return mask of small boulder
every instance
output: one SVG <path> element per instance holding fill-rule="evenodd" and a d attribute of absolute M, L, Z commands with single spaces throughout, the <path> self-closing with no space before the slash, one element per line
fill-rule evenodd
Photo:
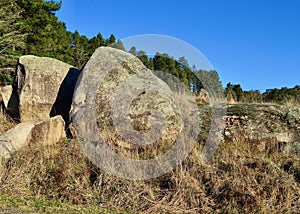
<path fill-rule="evenodd" d="M 7 86 L 6 86 L 2 88 L 1 88 L 0 92 L 4 106 L 6 109 L 8 106 L 8 105 L 10 98 L 12 94 L 12 87 L 13 86 L 9 85 Z"/>
<path fill-rule="evenodd" d="M 32 144 L 37 143 L 47 145 L 51 145 L 56 143 L 64 137 L 65 137 L 65 132 L 64 128 L 65 124 L 61 116 L 57 116 L 52 118 L 41 120 L 33 120 L 21 123 L 16 126 L 0 136 L 0 157 L 9 158 L 15 152 L 19 150 L 23 147 Z"/>

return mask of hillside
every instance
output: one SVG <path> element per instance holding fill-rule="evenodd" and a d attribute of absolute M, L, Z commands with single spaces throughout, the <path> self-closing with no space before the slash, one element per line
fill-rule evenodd
<path fill-rule="evenodd" d="M 116 178 L 105 173 L 97 168 L 83 155 L 80 144 L 75 140 L 64 140 L 54 145 L 46 147 L 38 144 L 19 152 L 1 167 L 1 199 L 0 205 L 4 208 L 10 207 L 37 212 L 54 212 L 55 207 L 63 207 L 68 210 L 70 206 L 75 213 L 77 205 L 81 205 L 76 212 L 84 212 L 102 207 L 111 210 L 128 213 L 136 212 L 157 213 L 183 212 L 194 213 L 206 213 L 243 212 L 252 213 L 263 212 L 270 213 L 297 212 L 300 207 L 299 195 L 300 189 L 300 162 L 298 154 L 273 150 L 271 151 L 263 149 L 253 141 L 222 142 L 210 161 L 204 165 L 199 165 L 198 161 L 202 146 L 198 145 L 189 156 L 187 160 L 171 172 L 160 178 L 143 181 L 130 181 Z M 242 110 L 243 106 L 236 105 L 234 110 Z M 258 115 L 252 113 L 249 117 Z M 34 208 L 28 209 L 34 204 Z"/>
<path fill-rule="evenodd" d="M 178 94 L 179 109 L 172 104 L 167 89 L 157 93 L 149 93 L 152 83 L 163 88 L 168 86 L 152 74 L 143 64 L 131 54 L 112 48 L 99 48 L 83 70 L 77 87 L 81 89 L 74 94 L 72 107 L 61 98 L 72 97 L 77 70 L 64 63 L 48 58 L 24 56 L 20 59 L 17 68 L 19 82 L 14 86 L 18 100 L 15 107 L 18 122 L 7 119 L 7 115 L 1 115 L 0 154 L 7 154 L 1 159 L 0 182 L 0 203 L 2 211 L 20 212 L 77 212 L 89 213 L 92 209 L 96 212 L 147 213 L 171 213 L 175 212 L 198 213 L 218 213 L 297 212 L 300 207 L 299 123 L 300 115 L 300 107 L 259 104 L 202 104 L 197 107 L 198 114 L 193 113 L 192 103 L 196 103 L 196 97 L 190 94 Z M 91 134 L 95 131 L 101 135 L 114 151 L 125 157 L 135 159 L 148 159 L 170 149 L 175 136 L 181 135 L 180 121 L 193 122 L 188 120 L 187 115 L 195 117 L 200 129 L 195 142 L 183 141 L 184 145 L 193 145 L 186 158 L 167 173 L 154 178 L 131 180 L 129 176 L 125 179 L 114 175 L 106 169 L 99 167 L 96 159 L 86 153 L 85 146 L 101 146 Z M 158 140 L 154 147 L 146 145 L 129 146 L 113 130 L 111 113 L 108 104 L 121 82 L 137 74 L 134 85 L 139 93 L 131 105 L 131 111 L 128 117 L 136 131 L 146 133 L 149 129 L 148 116 L 155 125 L 160 123 L 161 117 L 151 113 L 154 108 L 168 115 L 166 128 L 162 134 L 162 141 Z M 69 114 L 64 113 L 71 110 L 76 119 L 67 131 L 74 139 L 66 138 L 64 127 L 69 121 Z M 212 114 L 220 115 L 225 129 L 212 128 L 216 118 Z M 97 103 L 95 114 L 84 113 L 89 107 L 90 100 Z M 210 133 L 223 139 L 215 145 L 208 142 Z M 134 132 L 125 124 L 125 134 Z M 204 155 L 210 158 L 205 162 L 199 162 Z M 129 93 L 131 89 L 125 87 L 121 93 Z M 54 95 L 44 99 L 50 89 Z M 90 129 L 93 119 L 97 128 Z M 82 136 L 92 142 L 82 141 Z M 102 85 L 96 79 L 105 80 Z M 179 155 L 185 151 L 180 150 L 175 154 Z M 97 57 L 101 59 L 101 64 L 97 63 Z M 79 134 L 80 140 L 76 139 L 75 134 Z M 97 92 L 96 101 L 92 98 Z M 129 166 L 127 173 L 132 173 Z M 128 97 L 120 95 L 119 99 Z"/>
<path fill-rule="evenodd" d="M 149 57 L 145 51 L 134 48 L 125 51 L 123 44 L 112 34 L 106 39 L 99 33 L 90 39 L 76 31 L 71 33 L 55 14 L 61 7 L 62 1 L 26 0 L 0 0 L 0 213 L 299 213 L 300 206 L 300 87 L 276 89 L 243 91 L 241 84 L 228 84 L 224 87 L 216 70 L 206 71 L 189 65 L 185 57 L 175 59 L 167 53 L 159 53 Z"/>

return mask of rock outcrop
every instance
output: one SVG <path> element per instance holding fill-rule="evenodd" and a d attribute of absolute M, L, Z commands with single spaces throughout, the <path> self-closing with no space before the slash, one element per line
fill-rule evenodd
<path fill-rule="evenodd" d="M 259 147 L 260 150 L 271 152 L 280 151 L 300 153 L 300 108 L 296 107 L 292 107 L 275 105 L 244 104 L 243 104 L 237 105 L 228 105 L 228 116 L 224 119 L 226 123 L 225 138 L 232 141 L 242 140 Z M 288 147 L 294 147 L 289 150 Z"/>
<path fill-rule="evenodd" d="M 180 110 L 176 107 L 172 93 L 167 84 L 158 78 L 142 64 L 142 62 L 131 54 L 117 49 L 106 47 L 101 47 L 97 49 L 83 69 L 81 79 L 75 91 L 73 102 L 73 114 L 72 118 L 77 134 L 92 140 L 97 140 L 100 136 L 106 142 L 116 144 L 123 147 L 130 147 L 129 143 L 134 144 L 145 143 L 153 143 L 160 139 L 166 142 L 173 142 L 178 136 L 182 128 L 181 114 Z M 91 137 L 97 132 L 97 136 Z"/>
<path fill-rule="evenodd" d="M 134 143 L 138 146 L 151 144 L 158 141 L 167 143 L 174 142 L 183 129 L 182 109 L 179 109 L 171 91 L 167 84 L 157 77 L 149 70 L 133 55 L 117 49 L 106 47 L 100 47 L 94 53 L 84 68 L 82 72 L 72 66 L 54 59 L 44 57 L 26 56 L 20 57 L 17 67 L 17 77 L 14 85 L 1 88 L 0 93 L 0 101 L 11 117 L 25 123 L 20 124 L 0 137 L 0 154 L 6 157 L 14 151 L 31 142 L 52 143 L 59 140 L 64 134 L 61 128 L 62 124 L 69 125 L 71 104 L 73 108 L 71 112 L 75 130 L 79 136 L 87 139 L 92 142 L 101 139 L 109 144 L 117 145 L 126 148 L 133 148 Z M 251 104 L 233 104 L 226 106 L 227 115 L 223 119 L 225 130 L 216 131 L 228 142 L 242 141 L 265 152 L 284 152 L 300 154 L 300 108 L 275 105 Z M 202 90 L 196 101 L 200 103 L 199 112 L 201 124 L 199 138 L 200 143 L 205 143 L 212 123 L 211 118 L 212 114 L 208 91 Z M 62 115 L 64 122 L 55 115 Z M 225 105 L 220 106 L 225 113 Z"/>
<path fill-rule="evenodd" d="M 300 154 L 300 107 L 291 107 L 278 105 L 258 104 L 232 104 L 227 106 L 227 114 L 224 118 L 225 128 L 223 135 L 226 142 L 244 142 L 255 148 L 268 153 L 279 152 L 285 152 L 289 153 Z M 200 136 L 201 143 L 204 143 L 210 126 L 210 110 L 209 106 L 200 106 L 202 125 L 202 136 Z"/>
<path fill-rule="evenodd" d="M 51 145 L 56 143 L 64 137 L 65 137 L 65 133 L 64 126 L 65 126 L 64 121 L 61 116 L 57 116 L 52 118 L 41 120 L 33 120 L 18 124 L 16 126 L 0 136 L 0 157 L 9 158 L 15 152 L 21 149 L 21 148 L 30 144 L 38 143 L 40 144 Z"/>
<path fill-rule="evenodd" d="M 31 120 L 48 118 L 51 111 L 51 116 L 62 115 L 66 121 L 68 112 L 69 111 L 73 94 L 73 90 L 66 90 L 64 86 L 70 84 L 72 81 L 74 89 L 79 73 L 77 69 L 70 65 L 52 58 L 31 56 L 21 56 L 17 66 L 17 77 L 15 82 L 13 94 L 11 98 L 11 105 L 8 104 L 14 119 L 20 119 L 21 122 Z M 62 104 L 59 102 L 65 102 Z"/>

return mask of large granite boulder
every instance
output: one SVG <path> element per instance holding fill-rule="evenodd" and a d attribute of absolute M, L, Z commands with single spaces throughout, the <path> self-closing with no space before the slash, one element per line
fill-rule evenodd
<path fill-rule="evenodd" d="M 158 78 L 142 64 L 142 62 L 131 54 L 117 49 L 106 47 L 100 47 L 95 52 L 83 69 L 82 75 L 75 91 L 73 102 L 73 114 L 72 118 L 77 135 L 90 141 L 96 141 L 101 137 L 103 141 L 111 145 L 119 146 L 128 149 L 156 142 L 163 141 L 165 145 L 173 143 L 177 138 L 182 129 L 181 111 L 176 105 L 171 91 L 167 84 Z"/>
<path fill-rule="evenodd" d="M 18 119 L 22 122 L 30 120 L 49 118 L 49 116 L 62 115 L 67 123 L 70 108 L 72 100 L 73 92 L 76 82 L 80 72 L 77 69 L 70 65 L 52 58 L 42 57 L 30 56 L 20 56 L 17 67 L 17 78 L 16 78 L 10 103 L 8 105 L 11 110 L 11 114 L 14 119 Z"/>
<path fill-rule="evenodd" d="M 25 146 L 36 143 L 47 145 L 51 145 L 56 143 L 64 137 L 65 137 L 65 131 L 64 127 L 65 125 L 64 121 L 61 116 L 57 116 L 52 118 L 41 120 L 33 120 L 18 124 L 16 126 L 0 136 L 0 157 L 7 158 L 11 157 L 12 154 L 20 149 Z"/>

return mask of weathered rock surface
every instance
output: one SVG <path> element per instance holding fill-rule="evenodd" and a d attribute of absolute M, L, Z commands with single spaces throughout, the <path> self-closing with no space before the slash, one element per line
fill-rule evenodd
<path fill-rule="evenodd" d="M 271 151 L 284 151 L 288 152 L 287 146 L 293 146 L 290 150 L 300 154 L 300 146 L 297 150 L 296 148 L 300 143 L 300 108 L 275 105 L 265 105 L 241 104 L 239 105 L 230 105 L 228 108 L 228 117 L 225 118 L 226 124 L 225 137 L 229 140 L 244 140 L 257 146 L 262 150 Z"/>
<path fill-rule="evenodd" d="M 227 142 L 238 142 L 238 141 L 247 143 L 254 147 L 255 147 L 262 151 L 269 152 L 284 152 L 296 154 L 300 154 L 300 107 L 292 107 L 276 105 L 250 104 L 234 104 L 227 106 L 227 114 L 224 118 L 225 125 L 224 138 Z M 200 107 L 202 123 L 202 136 L 201 140 L 204 144 L 210 124 L 210 112 L 208 106 Z"/>
<path fill-rule="evenodd" d="M 206 105 L 210 103 L 210 99 L 209 94 L 205 89 L 201 89 L 198 96 L 196 97 L 196 101 L 198 105 Z"/>
<path fill-rule="evenodd" d="M 61 116 L 57 116 L 52 118 L 41 120 L 33 120 L 18 124 L 16 126 L 0 136 L 0 157 L 8 158 L 15 152 L 19 150 L 23 147 L 27 145 L 36 143 L 48 145 L 51 145 L 56 143 L 64 137 L 65 137 L 65 132 L 64 127 L 65 123 Z"/>
<path fill-rule="evenodd" d="M 84 68 L 82 74 L 80 82 L 75 91 L 73 103 L 73 114 L 72 118 L 77 134 L 92 141 L 99 139 L 99 135 L 106 142 L 120 145 L 123 147 L 130 147 L 129 143 L 153 143 L 159 139 L 168 142 L 176 140 L 178 134 L 182 128 L 182 123 L 180 115 L 180 110 L 176 107 L 172 93 L 169 87 L 142 64 L 142 62 L 132 55 L 121 50 L 105 47 L 99 47 L 95 52 Z M 98 136 L 93 137 L 96 132 Z"/>
<path fill-rule="evenodd" d="M 10 98 L 12 94 L 12 86 L 9 85 L 9 86 L 2 87 L 0 90 L 0 94 L 1 94 L 0 96 L 2 97 L 2 101 L 4 105 L 4 108 L 7 108 L 8 107 L 8 103 Z"/>
<path fill-rule="evenodd" d="M 73 90 L 68 91 L 64 89 L 64 84 L 69 84 L 69 79 L 75 79 L 74 87 L 79 74 L 77 69 L 70 65 L 52 58 L 31 56 L 21 56 L 17 66 L 17 76 L 14 87 L 13 95 L 11 98 L 11 105 L 8 105 L 14 118 L 19 116 L 20 122 L 31 120 L 48 118 L 51 112 L 52 116 L 60 114 L 67 120 L 64 108 L 70 108 L 70 104 L 73 96 Z M 62 105 L 58 103 L 62 101 L 66 103 Z M 56 105 L 64 106 L 57 109 Z M 69 107 L 65 106 L 69 103 Z M 61 92 L 63 89 L 64 93 Z"/>

